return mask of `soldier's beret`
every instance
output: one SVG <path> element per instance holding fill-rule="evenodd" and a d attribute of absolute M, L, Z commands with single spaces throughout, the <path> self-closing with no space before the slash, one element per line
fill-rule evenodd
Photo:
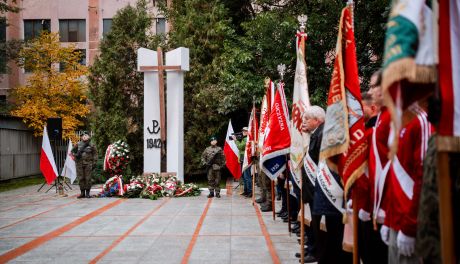
<path fill-rule="evenodd" d="M 211 136 L 210 138 L 210 142 L 211 141 L 217 140 L 217 137 L 215 136 Z"/>

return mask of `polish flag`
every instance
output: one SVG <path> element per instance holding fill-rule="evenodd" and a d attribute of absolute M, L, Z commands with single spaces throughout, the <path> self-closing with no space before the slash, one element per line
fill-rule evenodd
<path fill-rule="evenodd" d="M 76 178 L 76 166 L 75 159 L 71 151 L 73 145 L 71 140 L 69 140 L 69 142 L 66 159 L 62 170 L 61 175 L 70 179 L 72 185 Z"/>
<path fill-rule="evenodd" d="M 43 134 L 41 153 L 40 160 L 40 169 L 45 178 L 47 183 L 50 184 L 57 178 L 58 173 L 50 143 L 48 135 L 46 126 L 45 126 Z"/>
<path fill-rule="evenodd" d="M 235 179 L 239 179 L 241 176 L 241 167 L 238 161 L 239 152 L 236 144 L 234 140 L 230 140 L 231 137 L 234 132 L 230 119 L 227 132 L 225 139 L 225 143 L 223 151 L 226 159 L 226 165 L 228 169 L 231 173 Z"/>

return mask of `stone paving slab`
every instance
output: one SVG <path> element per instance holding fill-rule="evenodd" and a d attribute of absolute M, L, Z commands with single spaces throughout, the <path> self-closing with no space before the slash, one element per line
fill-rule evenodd
<path fill-rule="evenodd" d="M 128 199 L 99 214 L 93 213 L 113 203 L 118 198 L 76 199 L 79 186 L 72 186 L 74 190 L 68 192 L 68 197 L 60 197 L 52 190 L 48 193 L 36 191 L 40 186 L 32 186 L 7 192 L 0 193 L 0 262 L 3 255 L 32 241 L 40 239 L 61 227 L 73 222 L 76 225 L 59 235 L 13 258 L 9 263 L 88 263 L 93 260 L 104 263 L 275 263 L 274 254 L 283 263 L 299 263 L 294 255 L 299 249 L 296 235 L 289 236 L 287 224 L 278 219 L 273 221 L 271 212 L 258 214 L 250 199 L 238 195 L 237 190 L 233 190 L 234 195 L 227 195 L 223 189 L 221 199 L 214 198 L 211 202 L 206 198 L 207 190 L 198 197 L 167 198 L 154 201 L 143 199 Z M 264 223 L 266 234 L 262 229 L 260 221 Z M 271 250 L 268 246 L 268 239 L 273 246 Z"/>

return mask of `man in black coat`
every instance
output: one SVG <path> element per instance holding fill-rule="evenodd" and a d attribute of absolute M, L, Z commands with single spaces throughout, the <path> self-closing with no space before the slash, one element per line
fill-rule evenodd
<path fill-rule="evenodd" d="M 325 112 L 320 106 L 310 106 L 305 112 L 303 116 L 302 129 L 303 133 L 310 133 L 310 141 L 308 153 L 310 162 L 311 160 L 316 166 L 318 163 L 325 116 Z M 317 225 L 318 229 L 320 220 L 312 218 L 310 225 L 305 227 L 307 238 L 308 236 L 306 252 L 307 255 L 304 259 L 304 263 L 309 263 L 316 262 L 317 258 L 315 257 L 318 246 L 316 234 L 320 231 L 313 230 Z M 309 179 L 314 179 L 316 176 L 316 172 L 310 171 L 311 175 L 307 175 L 306 169 L 302 169 L 302 200 L 304 204 L 308 203 L 310 208 L 310 215 L 312 215 L 314 191 L 314 183 Z M 318 224 L 314 223 L 318 220 Z M 301 254 L 297 254 L 298 257 Z"/>

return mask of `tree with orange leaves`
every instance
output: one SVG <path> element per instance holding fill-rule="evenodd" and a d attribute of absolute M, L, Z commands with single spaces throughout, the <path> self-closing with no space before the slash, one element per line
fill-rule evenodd
<path fill-rule="evenodd" d="M 87 86 L 86 76 L 87 72 L 86 66 L 80 64 L 82 54 L 72 45 L 63 46 L 59 41 L 59 35 L 55 33 L 42 32 L 40 36 L 32 40 L 23 47 L 19 54 L 19 65 L 31 73 L 27 78 L 27 83 L 14 89 L 12 95 L 15 102 L 15 107 L 10 114 L 22 118 L 25 124 L 33 130 L 35 136 L 41 136 L 48 117 L 62 117 L 63 135 L 64 138 L 70 138 L 74 137 L 76 129 L 83 124 L 83 120 L 90 111 L 86 96 Z"/>

